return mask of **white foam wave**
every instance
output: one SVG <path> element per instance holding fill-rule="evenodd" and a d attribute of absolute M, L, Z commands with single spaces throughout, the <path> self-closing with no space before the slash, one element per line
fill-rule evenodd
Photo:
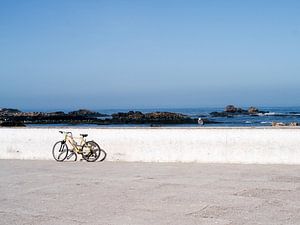
<path fill-rule="evenodd" d="M 268 112 L 266 113 L 260 113 L 257 115 L 262 116 L 283 116 L 287 114 L 272 112 Z"/>
<path fill-rule="evenodd" d="M 281 115 L 281 113 L 269 112 L 268 113 L 264 113 L 264 115 L 268 116 Z"/>

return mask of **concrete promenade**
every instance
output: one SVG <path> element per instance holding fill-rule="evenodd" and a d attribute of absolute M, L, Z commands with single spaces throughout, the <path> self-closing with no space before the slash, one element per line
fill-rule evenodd
<path fill-rule="evenodd" d="M 61 224 L 89 224 L 112 225 L 188 225 L 197 224 L 210 225 L 214 224 L 233 225 L 253 225 L 257 224 L 266 225 L 279 225 L 300 224 L 300 165 L 249 165 L 227 164 L 173 163 L 139 163 L 117 162 L 98 162 L 94 163 L 80 162 L 70 162 L 58 163 L 54 161 L 8 160 L 0 160 L 0 224 L 46 224 L 50 225 Z"/>

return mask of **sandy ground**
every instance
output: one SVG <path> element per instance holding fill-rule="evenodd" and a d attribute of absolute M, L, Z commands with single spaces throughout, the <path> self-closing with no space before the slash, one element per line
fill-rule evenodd
<path fill-rule="evenodd" d="M 90 224 L 113 225 L 140 225 L 159 224 L 166 225 L 221 224 L 232 225 L 247 224 L 251 225 L 258 224 L 269 225 L 286 224 L 300 224 L 300 166 L 264 165 L 198 164 L 168 163 L 145 163 L 99 162 L 95 163 L 79 162 L 72 162 L 58 163 L 54 161 L 34 161 L 0 160 L 0 224 Z"/>

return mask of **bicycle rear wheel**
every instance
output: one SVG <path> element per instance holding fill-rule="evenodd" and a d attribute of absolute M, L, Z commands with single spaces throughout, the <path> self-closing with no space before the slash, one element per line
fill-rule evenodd
<path fill-rule="evenodd" d="M 96 142 L 92 141 L 89 141 L 85 143 L 82 148 L 82 155 L 85 160 L 89 162 L 93 162 L 97 160 L 100 156 L 101 151 L 100 147 Z"/>
<path fill-rule="evenodd" d="M 59 141 L 55 143 L 52 150 L 53 157 L 56 161 L 61 162 L 65 160 L 68 155 L 68 148 L 65 142 L 63 141 Z"/>

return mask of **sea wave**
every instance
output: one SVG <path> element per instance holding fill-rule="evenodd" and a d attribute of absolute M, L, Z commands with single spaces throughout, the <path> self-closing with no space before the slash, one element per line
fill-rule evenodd
<path fill-rule="evenodd" d="M 268 121 L 262 121 L 259 123 L 264 124 L 272 124 L 272 122 Z"/>
<path fill-rule="evenodd" d="M 285 115 L 283 113 L 269 112 L 265 113 L 260 113 L 257 115 L 262 116 L 276 116 Z"/>
<path fill-rule="evenodd" d="M 291 113 L 288 115 L 293 116 L 300 116 L 300 113 Z"/>
<path fill-rule="evenodd" d="M 270 112 L 266 113 L 259 113 L 258 116 L 267 116 L 282 117 L 299 117 L 300 115 L 300 113 L 285 113 L 273 112 Z"/>

